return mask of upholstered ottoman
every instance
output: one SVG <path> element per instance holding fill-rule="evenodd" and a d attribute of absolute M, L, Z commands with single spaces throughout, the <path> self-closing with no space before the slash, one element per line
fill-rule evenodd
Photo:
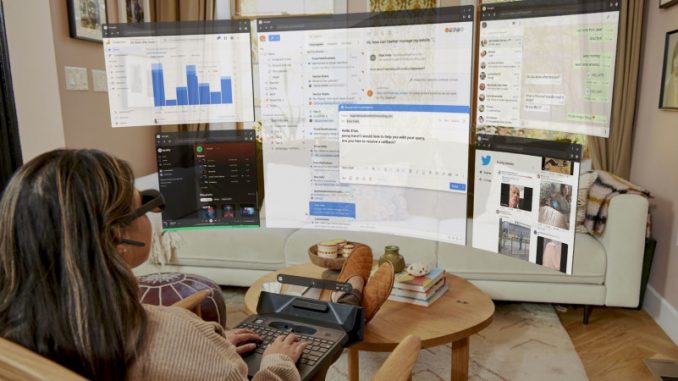
<path fill-rule="evenodd" d="M 197 275 L 172 272 L 167 272 L 163 273 L 154 273 L 138 277 L 138 281 L 140 290 L 140 299 L 142 303 L 147 304 L 169 306 L 197 292 L 208 289 L 210 293 L 200 305 L 201 316 L 204 320 L 218 322 L 222 327 L 226 328 L 226 311 L 225 302 L 219 286 L 207 278 Z"/>

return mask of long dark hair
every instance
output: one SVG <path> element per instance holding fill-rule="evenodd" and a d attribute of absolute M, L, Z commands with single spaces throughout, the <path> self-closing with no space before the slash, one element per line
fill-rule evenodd
<path fill-rule="evenodd" d="M 138 299 L 138 287 L 135 277 L 116 249 L 116 235 L 133 207 L 134 188 L 132 171 L 127 163 L 97 150 L 56 150 L 41 155 L 22 166 L 9 183 L 0 202 L 0 335 L 55 361 L 90 379 L 103 380 L 123 380 L 140 346 L 146 323 L 146 316 Z"/>

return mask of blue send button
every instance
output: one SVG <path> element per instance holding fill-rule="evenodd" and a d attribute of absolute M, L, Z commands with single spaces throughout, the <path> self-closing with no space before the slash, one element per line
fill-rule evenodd
<path fill-rule="evenodd" d="M 466 184 L 460 183 L 451 183 L 450 182 L 449 187 L 452 190 L 465 191 L 466 189 Z"/>
<path fill-rule="evenodd" d="M 276 34 L 271 34 L 270 36 L 269 34 L 269 38 L 268 36 L 269 41 L 280 41 L 280 35 Z"/>

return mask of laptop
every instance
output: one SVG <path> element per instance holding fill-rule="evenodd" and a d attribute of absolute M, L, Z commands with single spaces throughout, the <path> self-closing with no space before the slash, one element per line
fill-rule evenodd
<path fill-rule="evenodd" d="M 362 341 L 364 330 L 364 313 L 361 307 L 311 299 L 298 296 L 276 294 L 262 291 L 260 295 L 257 307 L 257 314 L 251 316 L 238 325 L 239 328 L 248 328 L 261 336 L 263 340 L 254 351 L 241 355 L 248 366 L 248 376 L 250 380 L 259 370 L 264 350 L 276 337 L 293 333 L 308 344 L 296 365 L 300 373 L 302 380 L 310 380 L 318 371 L 327 367 L 337 359 L 343 348 L 357 342 Z"/>

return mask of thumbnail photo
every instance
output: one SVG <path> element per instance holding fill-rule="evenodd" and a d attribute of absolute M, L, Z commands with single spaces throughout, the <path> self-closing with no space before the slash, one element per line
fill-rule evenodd
<path fill-rule="evenodd" d="M 241 214 L 239 214 L 243 217 L 254 217 L 256 214 L 256 210 L 254 206 L 255 205 L 242 205 L 241 208 Z"/>
<path fill-rule="evenodd" d="M 231 204 L 227 204 L 223 206 L 223 218 L 234 218 L 235 216 L 235 209 L 233 205 Z"/>
<path fill-rule="evenodd" d="M 536 263 L 543 266 L 557 270 L 561 272 L 566 273 L 568 249 L 568 245 L 564 243 L 551 239 L 546 238 L 539 236 L 537 240 L 537 254 Z"/>
<path fill-rule="evenodd" d="M 533 188 L 506 183 L 501 183 L 500 206 L 518 209 L 526 211 L 532 211 L 532 200 Z"/>
<path fill-rule="evenodd" d="M 499 242 L 498 253 L 526 261 L 529 260 L 530 234 L 530 227 L 506 221 L 500 219 Z"/>
<path fill-rule="evenodd" d="M 214 205 L 206 205 L 208 206 L 203 206 L 201 210 L 201 217 L 200 215 L 201 220 L 205 221 L 206 222 L 213 222 L 216 218 L 216 210 Z"/>
<path fill-rule="evenodd" d="M 573 166 L 571 161 L 562 159 L 557 159 L 546 157 L 542 157 L 542 170 L 548 171 L 550 172 L 571 175 L 573 174 Z"/>
<path fill-rule="evenodd" d="M 572 186 L 567 184 L 548 182 L 542 182 L 541 185 L 539 207 L 539 223 L 541 223 L 568 230 L 569 228 L 569 220 L 571 204 Z"/>

